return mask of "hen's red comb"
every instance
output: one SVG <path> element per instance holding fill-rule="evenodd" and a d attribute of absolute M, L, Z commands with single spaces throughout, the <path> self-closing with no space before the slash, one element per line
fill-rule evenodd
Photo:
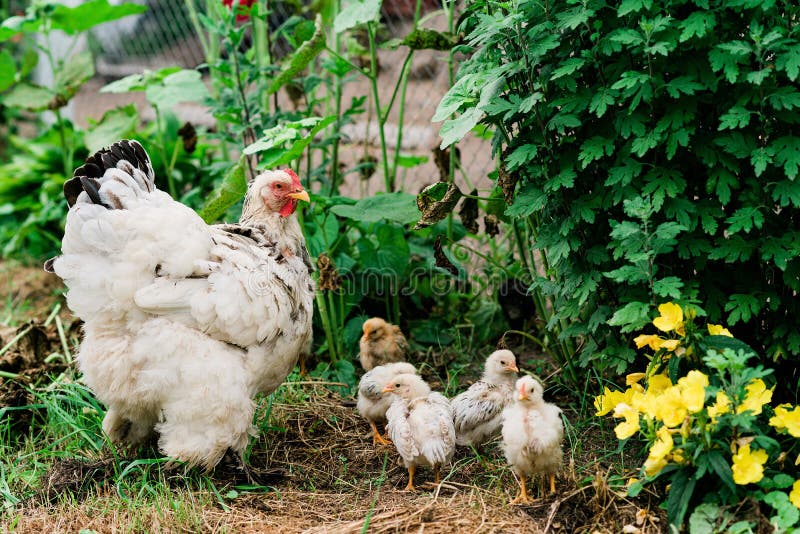
<path fill-rule="evenodd" d="M 291 177 L 292 183 L 295 188 L 301 188 L 302 190 L 302 185 L 300 179 L 296 173 L 290 168 L 288 168 L 283 171 L 285 172 Z"/>

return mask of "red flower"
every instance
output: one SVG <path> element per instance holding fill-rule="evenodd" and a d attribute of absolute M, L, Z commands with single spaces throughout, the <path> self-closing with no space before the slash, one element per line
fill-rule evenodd
<path fill-rule="evenodd" d="M 238 5 L 243 7 L 250 8 L 257 0 L 238 0 Z M 247 14 L 237 14 L 236 19 L 237 22 L 241 22 L 247 20 L 250 16 Z M 226 7 L 232 8 L 234 0 L 222 0 L 223 5 L 228 6 Z"/>

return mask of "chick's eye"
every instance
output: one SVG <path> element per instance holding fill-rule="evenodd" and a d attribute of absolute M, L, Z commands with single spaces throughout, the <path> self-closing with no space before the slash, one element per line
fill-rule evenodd
<path fill-rule="evenodd" d="M 398 388 L 402 386 L 401 385 L 400 383 L 396 383 L 398 384 L 394 384 L 396 385 L 394 386 Z"/>
<path fill-rule="evenodd" d="M 502 365 L 506 365 L 506 362 L 504 361 L 500 361 L 501 366 Z"/>

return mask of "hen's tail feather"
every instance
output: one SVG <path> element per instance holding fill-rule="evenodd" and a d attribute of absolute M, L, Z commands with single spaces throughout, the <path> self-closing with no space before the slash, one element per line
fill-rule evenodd
<path fill-rule="evenodd" d="M 118 168 L 128 173 L 142 190 L 149 192 L 155 190 L 154 174 L 150 159 L 142 145 L 136 141 L 130 140 L 122 140 L 98 151 L 86 159 L 85 164 L 75 170 L 73 177 L 64 184 L 64 194 L 70 208 L 76 203 L 80 194 L 85 191 L 93 203 L 102 205 L 109 209 L 109 204 L 103 202 L 99 194 L 99 181 L 108 169 Z"/>

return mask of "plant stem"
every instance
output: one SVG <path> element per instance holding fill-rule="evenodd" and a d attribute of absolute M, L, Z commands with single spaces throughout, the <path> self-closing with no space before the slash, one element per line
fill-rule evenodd
<path fill-rule="evenodd" d="M 379 125 L 379 134 L 381 149 L 385 188 L 386 193 L 394 192 L 394 179 L 390 172 L 385 134 L 384 128 L 385 124 L 385 119 L 381 112 L 380 99 L 378 88 L 377 75 L 377 50 L 375 44 L 375 29 L 374 22 L 367 23 L 370 54 L 370 74 L 368 77 L 371 83 L 373 98 Z"/>

